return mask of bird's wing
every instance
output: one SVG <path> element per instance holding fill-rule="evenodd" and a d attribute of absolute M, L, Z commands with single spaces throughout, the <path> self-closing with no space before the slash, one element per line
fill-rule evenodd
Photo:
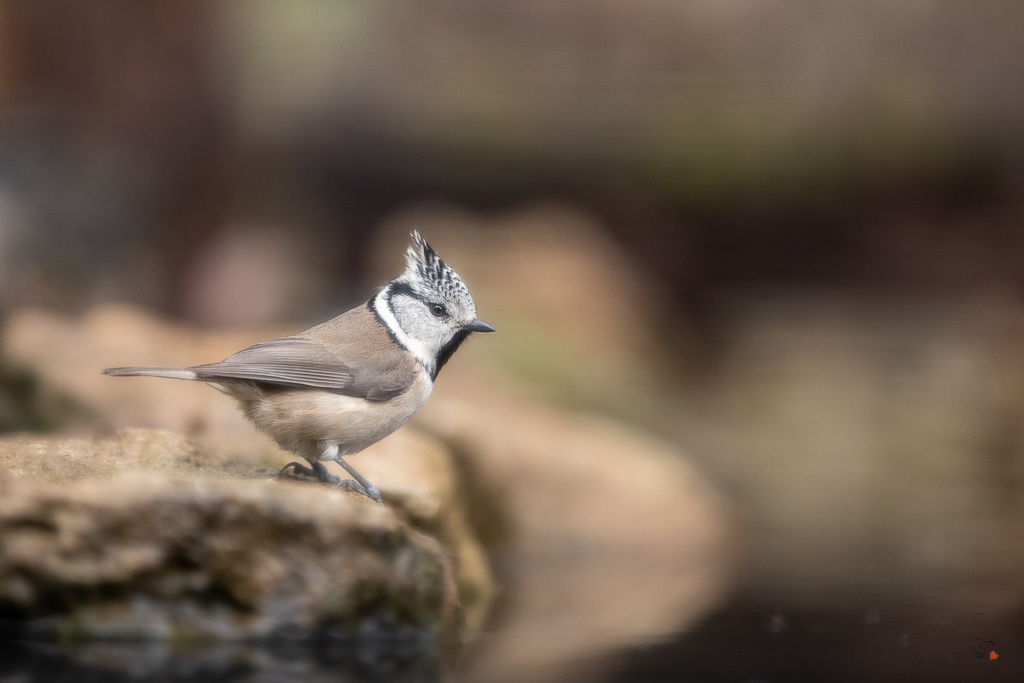
<path fill-rule="evenodd" d="M 359 363 L 343 357 L 318 341 L 300 336 L 293 336 L 260 343 L 236 353 L 221 362 L 191 367 L 199 379 L 210 381 L 225 379 L 244 380 L 303 388 L 316 388 L 371 400 L 387 400 L 404 392 L 415 381 L 415 375 L 405 365 L 397 363 Z"/>

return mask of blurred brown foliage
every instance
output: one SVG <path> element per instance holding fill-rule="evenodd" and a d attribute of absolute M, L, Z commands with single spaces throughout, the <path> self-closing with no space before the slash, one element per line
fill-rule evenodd
<path fill-rule="evenodd" d="M 1024 50 L 1018 38 L 1024 12 L 1016 3 L 933 0 L 909 3 L 703 2 L 540 1 L 344 2 L 237 0 L 175 2 L 1 0 L 0 5 L 0 274 L 6 306 L 34 301 L 78 309 L 101 300 L 128 299 L 209 323 L 312 317 L 362 296 L 370 235 L 382 220 L 414 198 L 439 197 L 485 209 L 508 207 L 530 198 L 561 197 L 596 212 L 617 240 L 674 292 L 678 301 L 700 308 L 735 284 L 792 282 L 941 287 L 1021 286 L 1021 178 L 1024 167 Z M 208 307 L 211 250 L 223 253 L 224 235 L 268 230 L 299 237 L 297 253 L 270 264 L 258 257 L 251 267 L 300 271 L 308 281 L 274 305 L 231 316 L 229 304 Z"/>

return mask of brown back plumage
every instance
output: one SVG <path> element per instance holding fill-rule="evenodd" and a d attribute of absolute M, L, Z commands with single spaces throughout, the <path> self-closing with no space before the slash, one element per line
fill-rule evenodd
<path fill-rule="evenodd" d="M 317 388 L 375 401 L 388 400 L 403 393 L 413 384 L 420 369 L 415 360 L 391 339 L 387 331 L 366 306 L 361 306 L 296 335 L 257 344 L 241 351 L 220 362 L 188 368 L 200 381 L 245 380 L 303 388 Z"/>

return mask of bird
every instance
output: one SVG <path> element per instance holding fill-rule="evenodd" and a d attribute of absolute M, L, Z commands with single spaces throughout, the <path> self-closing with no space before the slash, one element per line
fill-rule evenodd
<path fill-rule="evenodd" d="M 251 423 L 285 450 L 304 459 L 309 466 L 290 462 L 280 472 L 293 468 L 294 472 L 368 497 L 383 506 L 380 492 L 345 460 L 400 428 L 425 404 L 440 370 L 472 333 L 492 332 L 496 329 L 478 318 L 474 301 L 461 277 L 439 257 L 417 230 L 412 232 L 404 271 L 359 306 L 297 334 L 255 344 L 219 362 L 183 368 L 159 367 L 121 367 L 102 370 L 109 376 L 148 376 L 205 382 L 235 399 Z M 335 461 L 354 478 L 343 480 L 329 473 L 323 463 Z"/>

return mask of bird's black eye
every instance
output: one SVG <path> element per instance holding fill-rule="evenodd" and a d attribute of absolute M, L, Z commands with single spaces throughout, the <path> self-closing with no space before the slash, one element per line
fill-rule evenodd
<path fill-rule="evenodd" d="M 432 315 L 436 317 L 440 317 L 444 316 L 448 313 L 446 309 L 442 304 L 434 303 L 429 305 L 429 309 Z"/>

